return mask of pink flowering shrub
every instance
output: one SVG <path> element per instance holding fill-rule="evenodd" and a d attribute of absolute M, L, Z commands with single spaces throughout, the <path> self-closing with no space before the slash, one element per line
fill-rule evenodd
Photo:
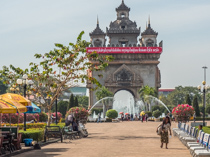
<path fill-rule="evenodd" d="M 24 115 L 23 113 L 17 113 L 13 114 L 2 114 L 2 122 L 5 123 L 10 123 L 10 115 L 11 117 L 11 122 L 12 124 L 21 123 L 23 123 L 24 119 Z M 39 114 L 26 114 L 26 121 L 30 121 L 36 119 L 38 122 L 39 120 Z M 18 114 L 19 114 L 19 122 L 18 121 Z"/>
<path fill-rule="evenodd" d="M 74 115 L 74 119 L 75 118 L 81 122 L 81 123 L 85 124 L 87 121 L 88 115 L 89 115 L 87 110 L 85 108 L 81 107 L 75 107 L 71 108 L 67 113 L 66 116 L 70 115 L 68 114 L 73 114 Z"/>
<path fill-rule="evenodd" d="M 59 121 L 62 117 L 62 114 L 59 112 L 57 112 L 57 117 Z M 54 116 L 52 117 L 56 117 L 56 112 L 55 112 L 51 114 Z"/>
<path fill-rule="evenodd" d="M 189 119 L 193 114 L 194 113 L 194 109 L 193 107 L 188 105 L 189 104 L 180 104 L 182 105 L 178 105 L 178 106 L 173 108 L 172 113 L 174 117 L 177 117 L 175 118 L 179 121 L 185 121 L 189 120 Z"/>

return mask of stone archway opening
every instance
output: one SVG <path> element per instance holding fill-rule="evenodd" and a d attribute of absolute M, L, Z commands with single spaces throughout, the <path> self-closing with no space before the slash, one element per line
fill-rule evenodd
<path fill-rule="evenodd" d="M 119 91 L 115 92 L 113 105 L 113 109 L 114 109 L 118 112 L 118 116 L 120 117 L 119 113 L 122 112 L 131 114 L 135 115 L 136 111 L 135 106 L 135 98 L 133 93 L 132 92 L 128 90 L 123 89 L 121 90 L 117 90 Z"/>

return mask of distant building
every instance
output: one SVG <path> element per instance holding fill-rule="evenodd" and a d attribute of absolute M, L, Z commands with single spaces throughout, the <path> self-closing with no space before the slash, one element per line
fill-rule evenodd
<path fill-rule="evenodd" d="M 87 88 L 85 87 L 73 87 L 69 89 L 74 96 L 85 96 L 87 91 Z"/>
<path fill-rule="evenodd" d="M 167 97 L 168 95 L 169 94 L 175 90 L 174 88 L 169 88 L 171 89 L 159 89 L 158 91 L 159 95 L 163 95 Z"/>

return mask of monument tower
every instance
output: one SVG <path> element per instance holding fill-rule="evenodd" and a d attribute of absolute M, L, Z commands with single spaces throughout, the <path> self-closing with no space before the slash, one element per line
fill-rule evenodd
<path fill-rule="evenodd" d="M 137 27 L 137 25 L 135 21 L 130 20 L 129 16 L 130 12 L 130 8 L 126 6 L 124 0 L 122 0 L 121 5 L 116 9 L 117 15 L 117 19 L 113 22 L 110 23 L 109 28 L 106 28 L 106 34 L 99 26 L 99 22 L 97 19 L 97 25 L 94 31 L 90 33 L 91 43 L 91 47 L 87 48 L 87 52 L 97 51 L 101 55 L 112 55 L 115 59 L 114 61 L 110 62 L 108 67 L 102 73 L 104 78 L 98 78 L 98 72 L 94 71 L 91 75 L 100 81 L 100 83 L 114 93 L 114 94 L 121 90 L 127 90 L 133 95 L 135 99 L 139 98 L 138 90 L 144 85 L 148 85 L 157 89 L 161 87 L 160 71 L 158 67 L 159 61 L 160 56 L 162 52 L 162 40 L 157 46 L 157 37 L 158 33 L 153 30 L 151 26 L 150 19 L 149 20 L 145 30 L 141 34 L 141 29 Z M 92 106 L 96 101 L 95 91 L 90 90 L 90 106 Z M 92 88 L 94 86 L 88 82 L 87 85 L 88 88 Z M 106 36 L 108 39 L 108 43 L 106 43 Z"/>

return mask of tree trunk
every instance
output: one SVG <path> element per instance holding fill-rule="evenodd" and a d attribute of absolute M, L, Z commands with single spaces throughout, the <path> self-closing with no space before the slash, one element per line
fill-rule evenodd
<path fill-rule="evenodd" d="M 49 106 L 48 109 L 48 121 L 47 126 L 50 126 L 51 122 L 51 110 Z"/>
<path fill-rule="evenodd" d="M 106 107 L 104 103 L 103 104 L 103 118 L 105 118 L 106 111 Z"/>

